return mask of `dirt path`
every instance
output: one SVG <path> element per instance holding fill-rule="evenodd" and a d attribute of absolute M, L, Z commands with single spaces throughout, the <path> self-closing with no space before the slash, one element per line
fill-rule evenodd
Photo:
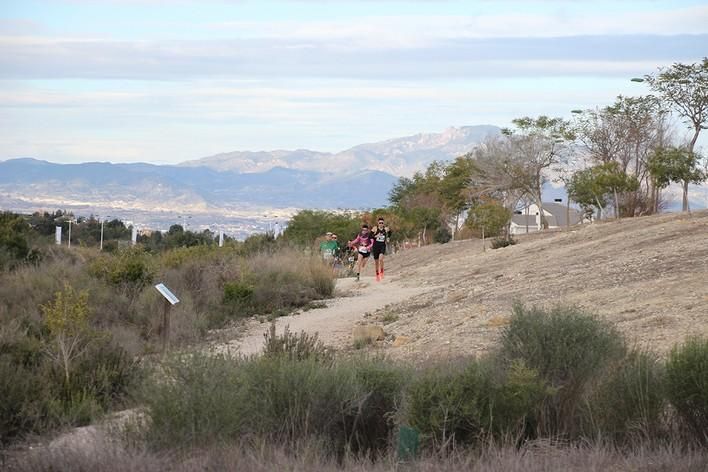
<path fill-rule="evenodd" d="M 319 337 L 326 345 L 338 348 L 346 347 L 351 344 L 351 332 L 355 325 L 367 322 L 367 318 L 374 312 L 404 301 L 412 297 L 427 293 L 438 288 L 433 286 L 407 283 L 397 276 L 387 274 L 387 278 L 380 282 L 376 282 L 373 276 L 364 277 L 358 282 L 351 278 L 337 280 L 335 298 L 325 301 L 326 307 L 298 313 L 276 319 L 276 331 L 281 334 L 287 325 L 291 332 L 305 332 L 311 334 L 317 333 Z M 252 320 L 241 331 L 239 338 L 215 345 L 216 352 L 227 352 L 245 355 L 257 354 L 262 349 L 264 341 L 263 333 L 269 329 L 269 323 Z"/>

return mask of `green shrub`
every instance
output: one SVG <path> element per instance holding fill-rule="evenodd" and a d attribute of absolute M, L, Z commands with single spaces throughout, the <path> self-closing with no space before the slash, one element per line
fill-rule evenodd
<path fill-rule="evenodd" d="M 449 448 L 456 443 L 467 444 L 477 441 L 487 424 L 488 399 L 491 386 L 487 373 L 475 360 L 463 368 L 459 366 L 447 369 L 436 368 L 425 372 L 411 384 L 407 392 L 405 421 L 420 432 L 428 444 L 436 448 Z"/>
<path fill-rule="evenodd" d="M 505 366 L 498 359 L 489 357 L 479 360 L 469 360 L 466 367 L 441 368 L 437 366 L 425 372 L 411 384 L 407 394 L 406 422 L 422 433 L 427 444 L 437 449 L 451 447 L 455 445 L 472 445 L 490 438 L 504 440 L 509 437 L 531 437 L 536 431 L 537 422 L 544 400 L 553 392 L 535 370 L 525 366 L 523 360 L 516 360 Z"/>
<path fill-rule="evenodd" d="M 541 434 L 554 435 L 560 434 L 573 435 L 577 429 L 579 408 L 582 404 L 587 385 L 612 362 L 622 357 L 626 350 L 622 336 L 609 324 L 577 308 L 567 307 L 558 307 L 548 310 L 537 308 L 526 308 L 516 303 L 509 325 L 503 329 L 500 341 L 500 355 L 507 362 L 521 360 L 529 369 L 534 369 L 555 393 L 546 399 L 543 413 L 539 418 L 539 429 Z"/>
<path fill-rule="evenodd" d="M 224 285 L 223 303 L 228 305 L 243 306 L 247 306 L 251 304 L 254 293 L 254 288 L 250 284 L 243 282 L 229 282 Z"/>
<path fill-rule="evenodd" d="M 335 455 L 341 455 L 348 451 L 369 454 L 386 449 L 393 426 L 392 417 L 399 400 L 405 375 L 396 367 L 379 360 L 342 361 L 323 363 L 312 357 L 298 360 L 276 355 L 250 359 L 236 359 L 223 356 L 192 354 L 172 359 L 161 368 L 163 380 L 149 382 L 143 392 L 148 414 L 146 438 L 156 446 L 194 446 L 216 441 L 258 437 L 292 447 L 307 438 L 321 439 Z"/>
<path fill-rule="evenodd" d="M 309 358 L 321 361 L 331 361 L 333 358 L 332 352 L 327 350 L 326 346 L 319 340 L 316 333 L 311 335 L 303 331 L 298 334 L 291 333 L 288 326 L 285 326 L 282 336 L 276 334 L 276 324 L 272 322 L 268 332 L 264 333 L 265 342 L 263 351 L 263 355 L 267 357 L 285 357 L 291 360 L 301 360 Z"/>
<path fill-rule="evenodd" d="M 672 350 L 666 364 L 666 384 L 669 400 L 675 408 L 685 425 L 693 431 L 697 439 L 708 443 L 708 338 L 693 337 L 687 340 L 684 344 L 675 346 Z"/>
<path fill-rule="evenodd" d="M 518 242 L 515 239 L 511 238 L 508 239 L 504 238 L 494 238 L 491 243 L 491 247 L 492 249 L 496 249 L 505 247 L 513 245 L 514 245 Z"/>
<path fill-rule="evenodd" d="M 144 288 L 151 284 L 155 277 L 156 273 L 153 262 L 149 254 L 139 247 L 135 247 L 122 250 L 112 255 L 104 255 L 95 259 L 91 264 L 89 268 L 90 273 L 103 279 L 115 286 L 121 288 L 132 297 L 136 297 L 140 292 Z"/>
<path fill-rule="evenodd" d="M 631 351 L 625 358 L 614 364 L 609 365 L 588 401 L 586 417 L 586 433 L 591 436 L 597 435 L 617 441 L 625 441 L 638 435 L 642 438 L 658 437 L 665 405 L 662 368 L 655 355 L 641 351 Z"/>
<path fill-rule="evenodd" d="M 32 333 L 17 328 L 10 334 L 6 326 L 0 334 L 0 439 L 0 443 L 5 443 L 27 434 L 38 434 L 62 426 L 77 426 L 89 423 L 99 415 L 123 403 L 129 390 L 133 387 L 141 372 L 123 350 L 116 346 L 105 336 L 94 338 L 80 354 L 72 358 L 68 382 L 65 370 L 46 354 L 46 343 Z"/>

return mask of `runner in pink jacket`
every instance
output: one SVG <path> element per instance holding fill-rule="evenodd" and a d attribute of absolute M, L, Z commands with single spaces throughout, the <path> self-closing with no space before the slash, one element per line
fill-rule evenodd
<path fill-rule="evenodd" d="M 357 249 L 358 255 L 358 260 L 356 280 L 359 281 L 360 277 L 360 273 L 364 270 L 367 261 L 371 253 L 372 247 L 374 243 L 374 240 L 370 232 L 367 224 L 363 224 L 360 232 L 354 240 L 348 242 L 349 247 Z"/>

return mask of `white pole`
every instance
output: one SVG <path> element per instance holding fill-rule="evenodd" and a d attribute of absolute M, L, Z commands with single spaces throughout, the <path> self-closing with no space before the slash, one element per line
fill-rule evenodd
<path fill-rule="evenodd" d="M 104 229 L 104 225 L 105 219 L 104 217 L 101 221 L 100 241 L 100 246 L 99 250 L 102 251 L 103 245 Z"/>
<path fill-rule="evenodd" d="M 68 222 L 69 223 L 68 230 L 68 248 L 72 247 L 71 246 L 71 227 L 72 221 L 70 218 Z"/>

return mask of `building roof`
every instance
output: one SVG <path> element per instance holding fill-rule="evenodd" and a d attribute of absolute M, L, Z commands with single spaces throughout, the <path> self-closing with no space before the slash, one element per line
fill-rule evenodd
<path fill-rule="evenodd" d="M 556 220 L 556 224 L 551 224 L 549 218 L 549 225 L 554 226 L 564 226 L 568 225 L 566 217 L 569 212 L 570 221 L 570 225 L 578 224 L 581 220 L 581 215 L 579 211 L 571 207 L 568 213 L 568 208 L 564 205 L 553 202 L 543 202 L 543 209 L 551 213 Z"/>
<path fill-rule="evenodd" d="M 543 202 L 543 209 L 552 215 L 546 216 L 546 220 L 549 226 L 556 227 L 562 227 L 567 225 L 567 220 L 566 218 L 568 209 L 564 205 L 553 202 Z M 529 227 L 536 227 L 538 223 L 536 219 L 537 215 L 533 214 L 525 215 L 523 209 L 521 214 L 513 214 L 511 221 L 516 225 L 525 227 L 528 221 Z M 579 211 L 571 207 L 569 211 L 570 223 L 572 225 L 580 223 L 581 219 L 581 215 Z"/>

